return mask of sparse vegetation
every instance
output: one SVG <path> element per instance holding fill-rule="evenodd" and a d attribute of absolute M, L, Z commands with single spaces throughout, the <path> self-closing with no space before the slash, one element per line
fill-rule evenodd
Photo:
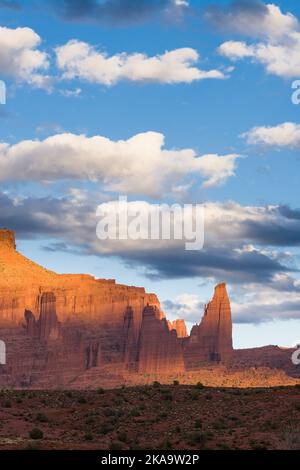
<path fill-rule="evenodd" d="M 129 387 L 102 392 L 94 391 L 74 391 L 70 394 L 66 391 L 15 391 L 9 390 L 0 392 L 0 448 L 38 449 L 53 448 L 63 449 L 79 447 L 89 449 L 108 449 L 112 450 L 137 449 L 248 449 L 256 450 L 271 449 L 300 449 L 300 427 L 299 396 L 293 387 L 270 389 L 248 389 L 236 391 L 230 388 L 215 389 L 206 387 L 204 393 L 194 385 L 175 385 Z M 12 407 L 4 408 L 5 401 L 11 402 Z M 46 427 L 41 430 L 39 423 Z M 15 435 L 11 432 L 15 425 Z"/>

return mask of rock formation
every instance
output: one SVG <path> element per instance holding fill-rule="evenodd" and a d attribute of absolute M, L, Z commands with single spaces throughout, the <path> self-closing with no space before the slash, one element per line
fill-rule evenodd
<path fill-rule="evenodd" d="M 170 330 L 175 330 L 177 333 L 177 337 L 180 338 L 184 338 L 188 337 L 188 335 L 186 325 L 184 320 L 182 319 L 177 319 L 172 322 L 168 321 Z"/>
<path fill-rule="evenodd" d="M 216 286 L 213 298 L 205 308 L 204 315 L 200 324 L 193 327 L 190 335 L 185 342 L 185 357 L 187 369 L 196 367 L 203 361 L 211 361 L 215 362 L 226 361 L 231 357 L 233 351 L 232 342 L 232 324 L 230 303 L 225 284 L 220 284 Z"/>
<path fill-rule="evenodd" d="M 285 369 L 290 371 L 291 365 L 286 366 L 288 355 L 271 347 L 266 355 L 261 356 L 259 351 L 234 352 L 232 346 L 232 325 L 230 303 L 224 283 L 216 286 L 213 298 L 206 307 L 201 323 L 193 327 L 189 337 L 183 320 L 167 321 L 156 295 L 147 293 L 141 288 L 117 284 L 114 280 L 96 279 L 88 275 L 59 275 L 32 262 L 17 252 L 13 231 L 0 230 L 0 340 L 5 342 L 7 354 L 6 364 L 0 365 L 0 387 L 24 387 L 39 388 L 68 387 L 99 386 L 99 376 L 107 383 L 118 383 L 129 374 L 141 382 L 150 376 L 172 377 L 208 366 L 230 363 L 230 367 L 241 368 L 241 361 L 252 366 L 256 364 L 269 367 L 274 356 Z M 113 371 L 115 379 L 110 380 L 108 370 Z"/>
<path fill-rule="evenodd" d="M 60 275 L 47 270 L 27 259 L 16 251 L 14 233 L 7 230 L 0 230 L 0 338 L 6 341 L 8 346 L 8 363 L 4 370 L 0 371 L 0 383 L 15 385 L 19 383 L 34 385 L 44 382 L 50 385 L 67 383 L 70 378 L 89 368 L 98 367 L 100 363 L 113 364 L 115 369 L 144 373 L 154 370 L 182 370 L 183 358 L 181 345 L 177 345 L 177 335 L 175 330 L 170 332 L 156 295 L 147 293 L 141 288 L 117 284 L 114 280 L 96 279 L 88 275 Z M 153 345 L 152 350 L 156 358 L 152 361 L 147 355 L 147 332 L 145 328 L 145 319 L 148 306 L 155 312 L 155 317 L 150 335 L 158 343 Z M 179 360 L 174 362 L 174 353 L 178 354 Z"/>
<path fill-rule="evenodd" d="M 143 311 L 142 323 L 140 333 L 139 342 L 138 365 L 138 371 L 141 373 L 152 373 L 160 374 L 176 372 L 180 372 L 184 370 L 183 352 L 181 344 L 178 340 L 177 334 L 175 329 L 170 330 L 166 319 L 161 317 L 159 310 L 154 306 L 146 306 Z"/>

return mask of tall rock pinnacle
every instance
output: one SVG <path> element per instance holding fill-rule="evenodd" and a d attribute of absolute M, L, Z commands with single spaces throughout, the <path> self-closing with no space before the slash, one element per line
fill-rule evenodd
<path fill-rule="evenodd" d="M 230 358 L 233 350 L 232 343 L 232 325 L 230 301 L 227 292 L 225 283 L 216 286 L 212 300 L 206 305 L 203 317 L 201 323 L 192 328 L 191 334 L 186 343 L 185 350 L 187 361 L 192 367 L 203 361 L 225 361 Z"/>
<path fill-rule="evenodd" d="M 15 236 L 14 231 L 6 229 L 0 229 L 0 249 L 5 248 L 16 250 Z"/>

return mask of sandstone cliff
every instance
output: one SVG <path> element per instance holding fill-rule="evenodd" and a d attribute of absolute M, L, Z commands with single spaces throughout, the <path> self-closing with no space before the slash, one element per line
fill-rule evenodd
<path fill-rule="evenodd" d="M 177 335 L 175 331 L 169 332 L 165 318 L 156 295 L 147 293 L 141 288 L 117 284 L 114 280 L 96 279 L 88 275 L 59 275 L 45 269 L 29 260 L 17 252 L 13 232 L 6 230 L 0 230 L 0 336 L 8 345 L 8 363 L 0 372 L 0 382 L 14 386 L 19 384 L 28 385 L 43 384 L 51 386 L 55 384 L 63 385 L 80 373 L 92 367 L 98 367 L 100 363 L 113 364 L 116 370 L 129 370 L 142 373 L 157 369 L 182 370 L 183 360 L 181 346 L 177 345 Z M 155 310 L 155 321 L 148 332 L 145 328 L 145 314 L 149 305 Z M 147 335 L 153 339 L 152 349 L 145 347 Z M 178 355 L 178 361 L 172 361 L 175 350 Z"/>

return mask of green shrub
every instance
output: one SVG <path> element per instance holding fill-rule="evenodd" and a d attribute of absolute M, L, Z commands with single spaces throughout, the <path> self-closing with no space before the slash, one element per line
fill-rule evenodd
<path fill-rule="evenodd" d="M 29 437 L 32 439 L 36 440 L 41 439 L 43 439 L 44 435 L 42 431 L 38 428 L 33 428 L 29 433 Z"/>
<path fill-rule="evenodd" d="M 36 421 L 43 422 L 47 422 L 48 420 L 48 419 L 46 415 L 42 413 L 38 413 L 36 416 Z"/>
<path fill-rule="evenodd" d="M 200 382 L 199 382 L 194 386 L 198 389 L 202 389 L 206 387 Z"/>
<path fill-rule="evenodd" d="M 196 419 L 194 424 L 196 429 L 198 429 L 202 428 L 202 421 L 200 419 Z"/>
<path fill-rule="evenodd" d="M 122 450 L 123 446 L 122 445 L 119 441 L 112 441 L 109 446 L 109 450 Z"/>

